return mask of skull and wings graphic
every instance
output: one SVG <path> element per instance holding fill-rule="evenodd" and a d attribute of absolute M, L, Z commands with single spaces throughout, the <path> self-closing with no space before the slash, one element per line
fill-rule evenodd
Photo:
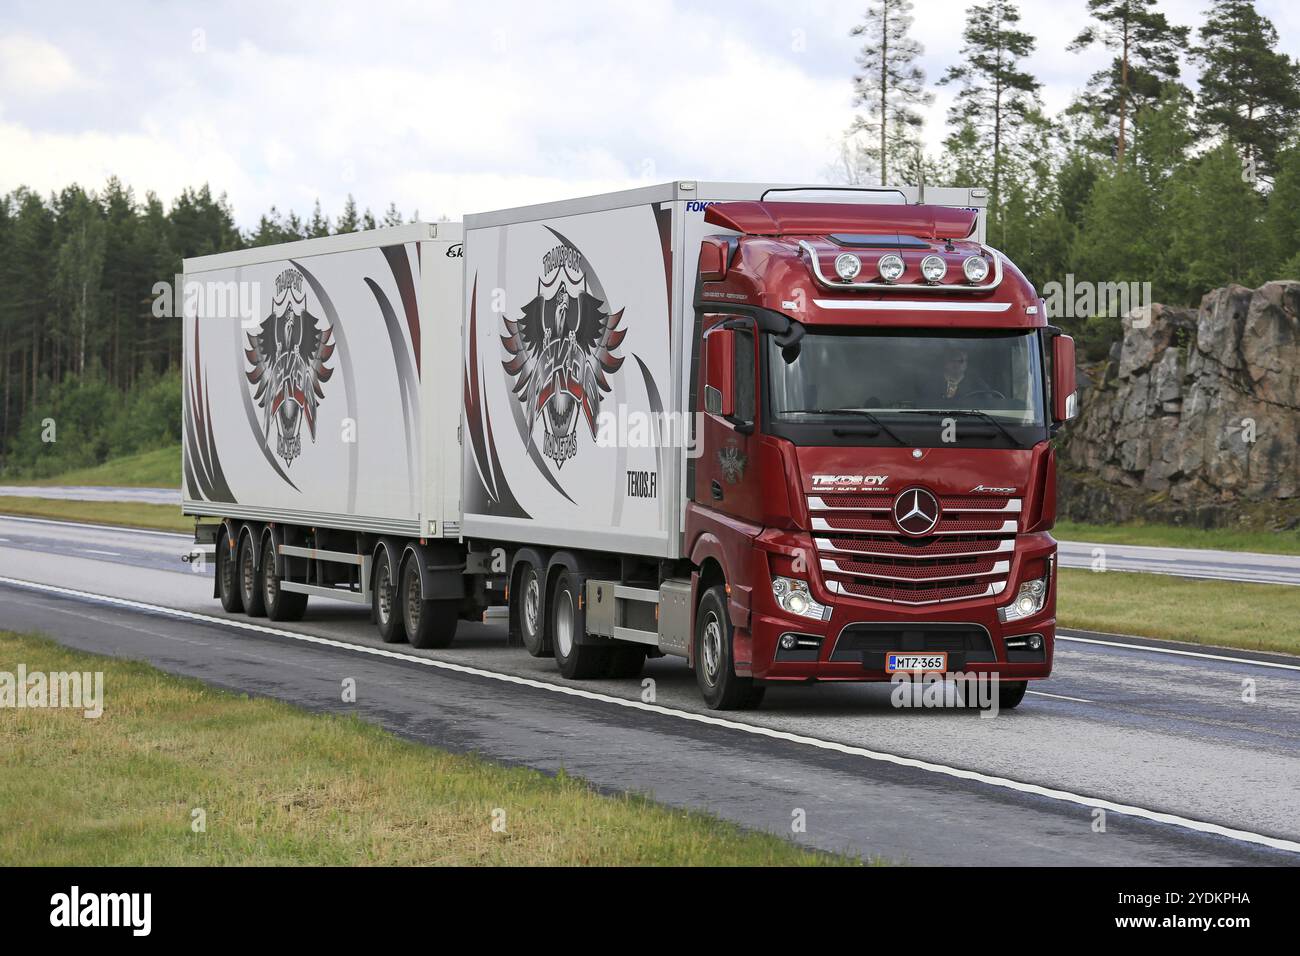
<path fill-rule="evenodd" d="M 332 327 L 316 328 L 316 318 L 307 310 L 301 272 L 290 268 L 277 277 L 272 311 L 255 333 L 247 333 L 245 356 L 252 369 L 245 372 L 248 382 L 255 387 L 253 398 L 263 410 L 263 438 L 269 442 L 272 421 L 276 429 L 276 453 L 288 465 L 301 454 L 301 429 L 304 418 L 313 443 L 316 437 L 316 414 L 319 403 L 325 396 L 321 386 L 333 375 L 333 369 L 325 365 L 335 351 Z"/>
<path fill-rule="evenodd" d="M 607 376 L 618 371 L 625 358 L 615 354 L 628 330 L 619 328 L 624 310 L 610 314 L 604 301 L 583 288 L 574 292 L 570 285 L 586 284 L 561 265 L 549 285 L 553 292 L 548 298 L 548 284 L 539 279 L 537 295 L 524 306 L 519 320 L 504 319 L 506 334 L 500 337 L 510 357 L 502 361 L 506 372 L 514 378 L 513 391 L 526 410 L 526 431 L 531 437 L 536 419 L 542 417 L 545 432 L 542 452 L 560 467 L 577 453 L 576 427 L 579 416 L 585 418 L 594 439 L 601 394 L 612 391 Z"/>

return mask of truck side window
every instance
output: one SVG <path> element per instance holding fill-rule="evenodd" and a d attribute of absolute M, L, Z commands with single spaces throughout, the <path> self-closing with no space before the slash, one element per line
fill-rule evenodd
<path fill-rule="evenodd" d="M 755 347 L 753 331 L 741 328 L 736 330 L 734 338 L 736 379 L 735 418 L 743 422 L 753 422 L 755 417 L 756 391 Z"/>

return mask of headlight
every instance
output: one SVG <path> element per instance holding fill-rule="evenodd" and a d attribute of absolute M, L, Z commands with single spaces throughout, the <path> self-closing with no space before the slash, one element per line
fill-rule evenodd
<path fill-rule="evenodd" d="M 1012 603 L 998 609 L 999 618 L 1004 623 L 1027 618 L 1041 611 L 1045 604 L 1051 575 L 1050 564 L 1048 576 L 1024 582 L 1020 585 L 1015 599 Z"/>
<path fill-rule="evenodd" d="M 772 579 L 773 595 L 778 605 L 784 610 L 794 615 L 823 620 L 829 618 L 829 609 L 815 601 L 811 596 L 807 582 L 790 578 L 777 576 Z"/>
<path fill-rule="evenodd" d="M 930 283 L 938 283 L 945 277 L 947 269 L 947 265 L 944 259 L 937 255 L 926 255 L 921 262 L 921 271 L 924 279 Z"/>
<path fill-rule="evenodd" d="M 905 265 L 901 257 L 895 254 L 888 254 L 881 257 L 877 264 L 880 277 L 887 282 L 893 282 L 901 278 L 905 270 Z"/>
<path fill-rule="evenodd" d="M 840 278 L 847 282 L 853 280 L 859 273 L 861 269 L 861 261 L 858 256 L 850 253 L 844 253 L 836 257 L 834 264 L 835 271 Z"/>
<path fill-rule="evenodd" d="M 968 282 L 974 284 L 983 281 L 989 270 L 988 261 L 982 256 L 970 256 L 963 261 L 963 271 Z"/>

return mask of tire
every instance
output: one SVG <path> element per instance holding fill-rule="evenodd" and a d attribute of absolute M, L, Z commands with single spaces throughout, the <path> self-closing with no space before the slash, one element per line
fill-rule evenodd
<path fill-rule="evenodd" d="M 718 710 L 747 709 L 755 707 L 762 701 L 764 688 L 755 684 L 751 678 L 740 677 L 735 674 L 733 655 L 733 628 L 729 619 L 725 590 L 721 584 L 707 590 L 700 600 L 695 622 L 695 671 L 698 685 L 707 707 Z"/>
<path fill-rule="evenodd" d="M 578 597 L 571 575 L 566 571 L 559 571 L 549 606 L 550 632 L 554 655 L 560 673 L 570 680 L 584 680 L 599 677 L 608 672 L 611 647 L 578 643 Z"/>
<path fill-rule="evenodd" d="M 380 547 L 373 574 L 372 605 L 372 616 L 382 640 L 386 643 L 398 643 L 405 642 L 407 638 L 400 598 L 400 584 L 391 565 L 388 548 Z"/>
<path fill-rule="evenodd" d="M 284 622 L 301 620 L 306 610 L 308 595 L 302 593 L 282 590 L 280 579 L 275 573 L 275 554 L 273 538 L 268 535 L 263 543 L 261 566 L 259 572 L 264 605 L 267 617 L 273 621 Z"/>
<path fill-rule="evenodd" d="M 642 647 L 617 647 L 609 648 L 609 661 L 606 676 L 616 679 L 627 679 L 639 677 L 643 671 L 646 658 L 646 649 Z"/>
<path fill-rule="evenodd" d="M 998 682 L 999 704 L 999 709 L 1014 709 L 1022 702 L 1027 691 L 1028 681 L 1000 681 Z"/>
<path fill-rule="evenodd" d="M 243 601 L 238 579 L 238 568 L 237 555 L 231 553 L 228 536 L 225 527 L 219 531 L 216 552 L 216 574 L 219 599 L 223 610 L 229 613 L 238 613 L 243 611 Z"/>
<path fill-rule="evenodd" d="M 422 581 L 416 556 L 404 562 L 400 595 L 404 629 L 409 643 L 417 649 L 438 649 L 448 647 L 452 644 L 459 621 L 460 599 L 424 600 L 422 590 Z"/>
<path fill-rule="evenodd" d="M 238 575 L 241 597 L 245 613 L 251 617 L 264 617 L 266 613 L 262 588 L 259 573 L 255 563 L 255 554 L 251 534 L 245 534 L 239 545 Z"/>
<path fill-rule="evenodd" d="M 546 632 L 542 594 L 541 576 L 537 568 L 531 564 L 524 564 L 519 577 L 519 625 L 521 638 L 524 646 L 533 657 L 547 657 L 554 656 L 550 639 Z"/>

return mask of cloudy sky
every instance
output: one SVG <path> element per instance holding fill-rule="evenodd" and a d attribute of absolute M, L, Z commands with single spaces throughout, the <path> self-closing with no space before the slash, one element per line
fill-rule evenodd
<path fill-rule="evenodd" d="M 378 213 L 390 201 L 427 219 L 681 178 L 786 181 L 823 181 L 852 113 L 850 82 L 857 43 L 848 35 L 865 4 L 827 0 L 768 0 L 552 2 L 279 3 L 268 0 L 206 4 L 5 0 L 0 13 L 0 193 L 22 184 L 47 192 L 74 181 L 96 187 L 114 172 L 141 193 L 152 188 L 168 201 L 184 186 L 206 182 L 229 195 L 240 224 L 248 227 L 271 205 L 307 213 L 318 196 L 328 214 L 336 214 L 348 193 Z M 1086 22 L 1085 0 L 1022 0 L 1023 25 L 1040 40 L 1029 67 L 1044 83 L 1044 100 L 1053 111 L 1065 105 L 1099 63 L 1098 56 L 1068 54 L 1063 48 Z M 931 82 L 958 57 L 964 0 L 917 4 L 914 36 L 925 45 L 924 67 Z M 1283 0 L 1258 0 L 1258 8 L 1276 23 L 1285 51 L 1300 56 L 1300 6 Z M 1161 7 L 1175 23 L 1198 25 L 1209 0 L 1162 0 Z M 950 94 L 941 90 L 931 111 L 926 137 L 937 145 Z"/>

